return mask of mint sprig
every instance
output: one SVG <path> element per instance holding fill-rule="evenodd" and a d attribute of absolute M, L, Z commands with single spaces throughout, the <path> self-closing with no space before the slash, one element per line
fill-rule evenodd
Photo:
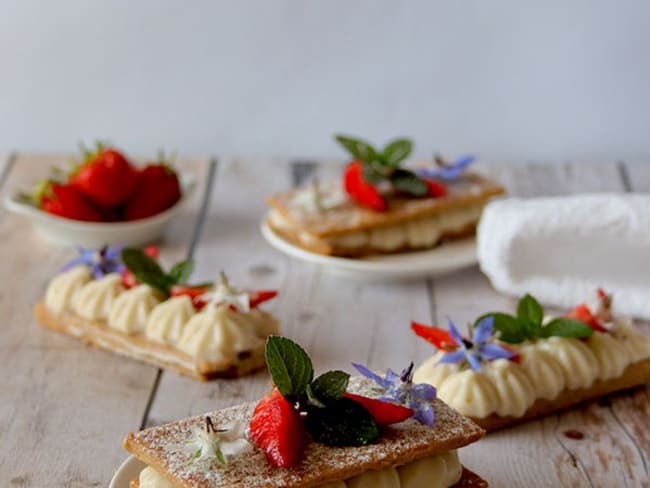
<path fill-rule="evenodd" d="M 553 318 L 548 324 L 543 324 L 544 313 L 542 307 L 536 299 L 527 293 L 518 303 L 516 316 L 501 312 L 494 312 L 486 314 L 478 318 L 476 324 L 487 317 L 493 317 L 495 330 L 499 332 L 498 339 L 506 343 L 517 344 L 525 341 L 556 336 L 563 337 L 586 338 L 592 335 L 594 331 L 590 326 L 580 321 L 564 317 Z"/>
<path fill-rule="evenodd" d="M 315 441 L 334 446 L 359 446 L 368 444 L 379 437 L 379 429 L 372 415 L 361 405 L 342 396 L 349 382 L 349 374 L 339 370 L 326 372 L 315 379 L 313 365 L 308 355 L 299 345 L 287 338 L 278 336 L 268 336 L 266 344 L 265 353 L 268 369 L 272 379 L 279 392 L 305 416 L 305 428 Z"/>
<path fill-rule="evenodd" d="M 137 280 L 150 286 L 158 290 L 166 296 L 170 295 L 171 288 L 176 285 L 187 283 L 194 269 L 194 264 L 193 260 L 188 259 L 175 264 L 169 272 L 165 272 L 156 260 L 145 253 L 142 249 L 136 248 L 124 248 L 121 253 L 121 259 L 125 266 L 133 273 Z M 211 284 L 205 284 L 206 287 Z"/>
<path fill-rule="evenodd" d="M 414 196 L 424 196 L 428 194 L 428 188 L 423 179 L 413 172 L 399 166 L 411 154 L 413 147 L 412 141 L 405 138 L 398 138 L 389 142 L 380 150 L 363 140 L 343 135 L 337 135 L 336 139 L 350 154 L 356 160 L 360 161 L 363 166 L 363 177 L 366 182 L 374 186 L 388 181 L 397 191 Z"/>

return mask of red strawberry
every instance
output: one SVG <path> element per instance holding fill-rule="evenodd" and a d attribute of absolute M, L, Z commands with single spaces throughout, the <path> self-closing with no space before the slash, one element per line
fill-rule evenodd
<path fill-rule="evenodd" d="M 274 467 L 288 467 L 295 466 L 300 460 L 303 450 L 303 443 L 304 423 L 297 410 L 282 396 L 278 390 L 274 389 L 259 401 L 254 411 L 250 424 L 250 437 L 254 444 L 265 452 L 268 460 Z"/>
<path fill-rule="evenodd" d="M 571 311 L 566 314 L 567 317 L 573 319 L 578 320 L 590 326 L 594 330 L 600 332 L 607 332 L 607 330 L 600 322 L 591 312 L 585 304 L 581 304 L 576 307 Z"/>
<path fill-rule="evenodd" d="M 428 189 L 428 193 L 430 197 L 435 198 L 443 197 L 447 196 L 448 192 L 446 185 L 439 181 L 431 179 L 423 179 L 427 185 Z"/>
<path fill-rule="evenodd" d="M 255 308 L 262 303 L 272 299 L 277 296 L 278 292 L 275 290 L 260 290 L 249 292 L 249 305 L 251 308 Z"/>
<path fill-rule="evenodd" d="M 415 413 L 412 409 L 393 403 L 345 392 L 343 396 L 352 400 L 362 405 L 374 418 L 377 423 L 381 425 L 388 425 L 401 422 L 411 417 Z"/>
<path fill-rule="evenodd" d="M 442 328 L 428 326 L 412 321 L 411 324 L 411 328 L 416 335 L 424 339 L 434 345 L 438 349 L 447 351 L 456 349 L 458 347 L 447 330 L 441 329 Z"/>
<path fill-rule="evenodd" d="M 121 153 L 113 149 L 98 145 L 97 151 L 91 154 L 87 154 L 87 158 L 70 178 L 69 182 L 96 204 L 104 208 L 113 208 L 125 202 L 131 195 L 135 188 L 137 180 L 137 171 Z"/>
<path fill-rule="evenodd" d="M 135 220 L 145 218 L 162 212 L 175 204 L 181 197 L 181 190 L 178 178 L 176 173 L 170 166 L 163 164 L 153 164 L 147 166 L 140 171 L 136 188 L 131 197 L 126 203 L 124 210 L 124 215 L 126 220 Z"/>
<path fill-rule="evenodd" d="M 173 285 L 170 291 L 170 296 L 182 296 L 184 295 L 190 297 L 195 308 L 200 309 L 204 307 L 206 303 L 198 298 L 203 295 L 207 292 L 206 288 L 201 286 L 179 285 Z"/>
<path fill-rule="evenodd" d="M 133 272 L 127 268 L 122 271 L 121 276 L 121 281 L 123 286 L 128 289 L 136 286 L 140 284 L 140 283 L 134 275 Z M 143 249 L 144 253 L 154 259 L 157 259 L 159 255 L 159 251 L 156 245 L 150 245 Z"/>
<path fill-rule="evenodd" d="M 49 213 L 63 217 L 76 220 L 98 222 L 102 222 L 106 220 L 102 212 L 98 209 L 75 187 L 71 185 L 48 182 L 38 196 L 36 197 L 41 209 Z"/>
<path fill-rule="evenodd" d="M 354 200 L 361 205 L 368 207 L 376 211 L 385 211 L 387 208 L 387 204 L 378 190 L 372 185 L 366 182 L 363 178 L 363 164 L 358 161 L 354 161 L 346 167 L 344 174 L 344 188 L 347 194 Z"/>

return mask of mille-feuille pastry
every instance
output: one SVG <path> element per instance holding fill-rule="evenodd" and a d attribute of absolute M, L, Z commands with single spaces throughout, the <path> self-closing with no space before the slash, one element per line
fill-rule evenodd
<path fill-rule="evenodd" d="M 345 169 L 342 182 L 313 185 L 270 196 L 267 201 L 271 209 L 266 223 L 274 232 L 298 246 L 318 254 L 352 257 L 432 248 L 442 241 L 466 237 L 474 234 L 484 206 L 491 198 L 504 192 L 502 186 L 477 174 L 463 171 L 475 158 L 468 156 L 448 165 L 438 157 L 436 168 L 405 169 L 399 165 L 411 153 L 412 143 L 406 139 L 393 140 L 380 151 L 359 140 L 338 135 L 337 140 L 348 150 L 354 159 Z"/>
<path fill-rule="evenodd" d="M 247 292 L 233 288 L 222 272 L 219 284 L 186 285 L 195 265 L 191 260 L 182 261 L 166 271 L 156 262 L 157 250 L 152 247 L 144 249 L 123 249 L 119 247 L 98 250 L 80 249 L 80 256 L 66 265 L 48 284 L 44 300 L 35 306 L 35 316 L 42 325 L 78 338 L 89 344 L 203 380 L 219 377 L 240 376 L 264 367 L 264 344 L 267 336 L 278 332 L 279 324 L 271 314 L 258 308 L 259 304 L 276 296 L 276 291 Z"/>
<path fill-rule="evenodd" d="M 429 385 L 417 385 L 412 382 L 412 364 L 401 376 L 389 371 L 382 377 L 357 364 L 357 369 L 369 378 L 352 377 L 342 371 L 330 371 L 315 379 L 312 364 L 306 353 L 295 343 L 283 337 L 270 336 L 266 345 L 267 366 L 276 386 L 256 404 L 248 403 L 129 434 L 124 441 L 124 447 L 147 466 L 131 484 L 131 488 L 255 488 L 259 487 L 396 488 L 486 487 L 487 483 L 461 465 L 456 450 L 481 438 L 485 434 L 482 429 L 435 398 L 435 388 Z"/>
<path fill-rule="evenodd" d="M 542 307 L 528 294 L 519 303 L 516 316 L 500 313 L 489 313 L 479 318 L 472 328 L 471 337 L 462 337 L 451 321 L 448 330 L 411 323 L 414 332 L 434 345 L 439 351 L 424 362 L 414 373 L 415 381 L 428 383 L 436 386 L 441 399 L 488 431 L 492 431 L 542 416 L 615 392 L 640 386 L 650 381 L 650 338 L 637 330 L 628 318 L 612 315 L 610 296 L 599 290 L 593 298 L 580 305 L 563 317 L 544 319 Z"/>

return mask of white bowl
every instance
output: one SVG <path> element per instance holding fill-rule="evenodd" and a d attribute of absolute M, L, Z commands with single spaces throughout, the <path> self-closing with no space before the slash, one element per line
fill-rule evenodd
<path fill-rule="evenodd" d="M 178 212 L 189 198 L 196 185 L 195 179 L 192 175 L 179 174 L 182 195 L 180 200 L 170 208 L 156 215 L 139 220 L 124 222 L 110 222 L 106 223 L 78 221 L 57 216 L 43 211 L 29 204 L 20 201 L 12 196 L 7 197 L 4 202 L 5 208 L 11 212 L 25 217 L 30 220 L 34 228 L 46 239 L 56 244 L 64 246 L 73 245 L 94 248 L 98 248 L 104 245 L 121 245 L 134 246 L 148 244 L 157 240 L 162 236 L 167 225 Z"/>

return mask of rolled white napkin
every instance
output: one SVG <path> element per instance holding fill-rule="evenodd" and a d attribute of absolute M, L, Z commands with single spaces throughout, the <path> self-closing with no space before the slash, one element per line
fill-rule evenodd
<path fill-rule="evenodd" d="M 574 196 L 525 199 L 512 198 L 492 202 L 484 210 L 478 229 L 478 256 L 481 269 L 488 277 L 495 289 L 507 294 L 518 295 L 530 293 L 544 303 L 564 308 L 573 307 L 598 286 L 614 293 L 617 312 L 650 320 L 650 194 L 585 194 Z"/>

